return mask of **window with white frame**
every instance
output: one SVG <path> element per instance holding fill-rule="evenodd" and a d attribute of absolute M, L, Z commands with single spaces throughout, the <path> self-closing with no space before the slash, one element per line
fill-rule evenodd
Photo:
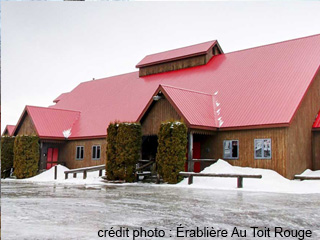
<path fill-rule="evenodd" d="M 225 140 L 223 143 L 224 152 L 223 150 L 224 159 L 238 159 L 239 157 L 239 141 L 237 140 Z"/>
<path fill-rule="evenodd" d="M 101 150 L 101 146 L 99 145 L 93 145 L 92 148 L 92 159 L 95 160 L 99 160 L 100 158 Z"/>
<path fill-rule="evenodd" d="M 76 160 L 82 160 L 84 157 L 84 146 L 77 146 L 76 149 Z"/>
<path fill-rule="evenodd" d="M 271 139 L 255 139 L 254 142 L 254 153 L 255 159 L 271 159 L 272 150 L 271 149 Z"/>

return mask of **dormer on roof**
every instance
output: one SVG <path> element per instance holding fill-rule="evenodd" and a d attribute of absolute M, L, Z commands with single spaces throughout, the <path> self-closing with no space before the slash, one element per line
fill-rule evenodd
<path fill-rule="evenodd" d="M 176 70 L 198 66 L 207 64 L 211 58 L 215 55 L 219 55 L 223 52 L 217 40 L 211 41 L 194 45 L 176 49 L 154 54 L 148 55 L 141 60 L 136 66 L 139 70 L 139 75 L 140 77 L 158 73 L 166 72 Z"/>

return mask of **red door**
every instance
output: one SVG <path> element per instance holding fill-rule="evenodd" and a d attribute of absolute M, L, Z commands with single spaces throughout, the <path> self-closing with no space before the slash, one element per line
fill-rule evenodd
<path fill-rule="evenodd" d="M 193 159 L 200 159 L 201 157 L 201 147 L 200 142 L 194 142 L 193 145 Z M 195 162 L 194 165 L 194 172 L 200 172 L 201 170 L 201 163 L 199 162 Z"/>
<path fill-rule="evenodd" d="M 47 164 L 46 169 L 49 169 L 54 166 L 57 165 L 58 159 L 58 148 L 48 148 L 47 155 Z"/>

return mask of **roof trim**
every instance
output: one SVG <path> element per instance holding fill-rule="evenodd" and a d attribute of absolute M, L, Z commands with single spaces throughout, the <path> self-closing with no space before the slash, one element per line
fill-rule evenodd
<path fill-rule="evenodd" d="M 217 129 L 220 131 L 244 130 L 258 129 L 271 128 L 282 128 L 291 126 L 287 123 L 280 123 L 278 124 L 273 124 L 255 125 L 240 126 L 234 127 L 228 127 L 222 128 L 224 127 Z"/>

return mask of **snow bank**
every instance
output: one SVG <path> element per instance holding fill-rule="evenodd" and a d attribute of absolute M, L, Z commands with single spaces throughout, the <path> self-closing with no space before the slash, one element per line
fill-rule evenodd
<path fill-rule="evenodd" d="M 50 168 L 50 169 L 43 172 L 33 177 L 25 179 L 22 180 L 26 181 L 35 181 L 40 182 L 53 181 L 54 179 L 54 167 Z M 66 167 L 61 165 L 57 165 L 57 180 L 65 179 L 64 178 L 64 171 L 70 170 Z"/>
<path fill-rule="evenodd" d="M 285 178 L 276 172 L 272 170 L 255 168 L 243 167 L 236 167 L 231 165 L 227 162 L 223 160 L 219 159 L 217 162 L 206 168 L 201 173 L 213 173 L 238 174 L 257 174 L 262 175 L 262 179 L 251 179 L 243 178 L 243 189 L 239 189 L 237 190 L 251 191 L 268 192 L 291 193 L 297 193 L 301 194 L 308 193 L 320 193 L 320 181 L 312 180 L 301 181 L 297 180 L 289 180 Z M 194 177 L 192 185 L 188 185 L 188 181 L 187 178 L 182 181 L 178 184 L 179 187 L 202 188 L 211 189 L 215 189 L 232 190 L 237 189 L 237 178 L 221 178 L 199 177 Z M 311 170 L 307 170 L 302 174 L 319 174 L 320 176 L 320 171 L 312 172 Z"/>
<path fill-rule="evenodd" d="M 316 177 L 320 177 L 320 170 L 314 171 L 313 171 L 309 169 L 306 170 L 301 174 L 298 176 L 309 176 Z"/>
<path fill-rule="evenodd" d="M 166 187 L 182 187 L 193 188 L 208 189 L 231 190 L 245 191 L 264 192 L 291 193 L 301 194 L 320 193 L 320 180 L 307 180 L 303 181 L 286 179 L 276 172 L 272 170 L 246 167 L 236 167 L 223 160 L 219 159 L 217 162 L 206 168 L 201 172 L 204 173 L 247 174 L 257 174 L 262 175 L 262 179 L 243 179 L 243 189 L 237 189 L 237 178 L 226 178 L 194 177 L 193 184 L 189 185 L 187 178 L 175 185 L 165 185 L 167 184 L 160 185 L 150 184 L 150 185 Z M 10 181 L 19 181 L 40 183 L 43 182 L 64 184 L 99 185 L 107 185 L 112 184 L 103 182 L 97 171 L 87 173 L 87 179 L 83 179 L 83 174 L 78 172 L 77 178 L 73 178 L 73 174 L 69 174 L 69 178 L 65 180 L 64 170 L 65 171 L 70 169 L 58 164 L 58 169 L 57 180 L 54 180 L 54 167 L 32 178 L 17 180 L 5 180 Z M 312 171 L 308 169 L 301 174 L 303 176 L 320 176 L 320 171 Z M 125 185 L 135 185 L 138 183 L 126 183 Z M 105 175 L 105 171 L 103 171 L 103 175 Z"/>
<path fill-rule="evenodd" d="M 70 169 L 66 167 L 61 165 L 57 165 L 57 180 L 54 180 L 54 167 L 50 168 L 50 169 L 35 176 L 30 178 L 18 180 L 13 180 L 15 181 L 32 182 L 46 182 L 51 183 L 82 184 L 100 184 L 104 183 L 100 181 L 103 179 L 99 176 L 99 171 L 87 172 L 87 178 L 83 180 L 83 173 L 77 173 L 77 177 L 73 179 L 73 175 L 72 173 L 68 175 L 68 179 L 65 179 L 65 176 L 64 171 L 70 170 Z M 103 169 L 103 175 L 105 175 L 105 171 Z"/>

